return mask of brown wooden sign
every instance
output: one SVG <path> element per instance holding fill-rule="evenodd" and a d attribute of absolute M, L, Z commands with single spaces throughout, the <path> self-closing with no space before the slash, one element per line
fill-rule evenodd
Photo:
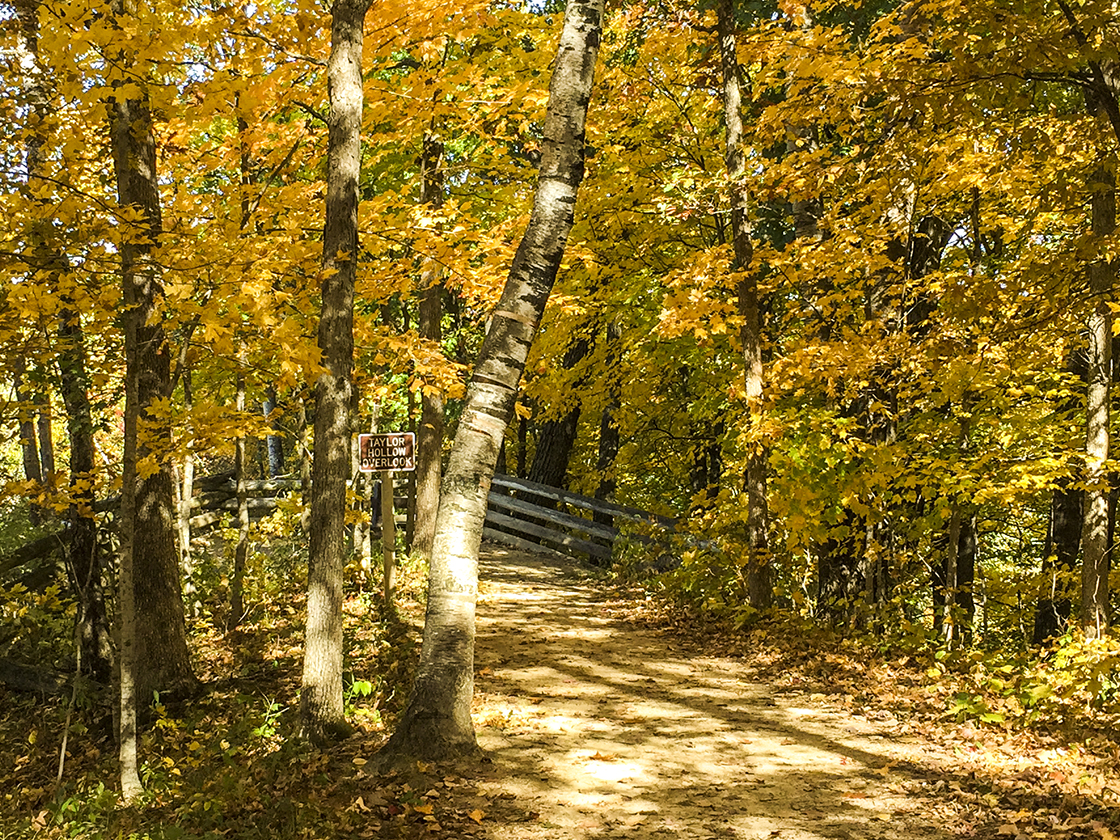
<path fill-rule="evenodd" d="M 358 434 L 359 456 L 359 469 L 363 472 L 390 471 L 415 471 L 415 435 L 411 432 L 395 432 L 393 433 L 367 434 Z"/>

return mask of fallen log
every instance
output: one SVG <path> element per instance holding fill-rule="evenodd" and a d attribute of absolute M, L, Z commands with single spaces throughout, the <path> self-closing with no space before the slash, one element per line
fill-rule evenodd
<path fill-rule="evenodd" d="M 23 566 L 46 557 L 57 550 L 64 549 L 71 537 L 71 533 L 66 529 L 37 539 L 22 546 L 0 561 L 0 576 L 3 576 Z"/>
<path fill-rule="evenodd" d="M 52 669 L 28 665 L 0 657 L 0 683 L 14 690 L 49 695 L 59 695 L 69 691 L 73 684 L 73 674 L 68 674 Z"/>

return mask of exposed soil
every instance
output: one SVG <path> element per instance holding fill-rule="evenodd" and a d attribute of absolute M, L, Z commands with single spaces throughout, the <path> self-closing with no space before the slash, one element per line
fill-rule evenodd
<path fill-rule="evenodd" d="M 475 784 L 495 817 L 484 821 L 488 835 L 498 840 L 545 838 L 670 837 L 808 840 L 822 838 L 935 838 L 951 836 L 940 820 L 929 779 L 946 758 L 903 728 L 890 712 L 856 717 L 821 694 L 784 690 L 745 679 L 742 660 L 711 655 L 697 646 L 624 620 L 602 589 L 574 564 L 488 545 L 482 557 L 477 653 L 476 712 L 480 741 L 494 764 Z"/>

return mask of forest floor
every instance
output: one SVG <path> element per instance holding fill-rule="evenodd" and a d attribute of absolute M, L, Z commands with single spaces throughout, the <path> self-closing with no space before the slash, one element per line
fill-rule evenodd
<path fill-rule="evenodd" d="M 926 743 L 904 734 L 899 720 L 890 714 L 854 715 L 811 687 L 783 687 L 757 681 L 738 658 L 717 655 L 692 641 L 632 624 L 633 604 L 610 600 L 559 562 L 499 548 L 486 554 L 478 646 L 480 720 L 500 725 L 481 727 L 481 740 L 495 767 L 488 791 L 523 804 L 533 819 L 493 828 L 494 838 L 547 838 L 667 837 L 808 840 L 812 838 L 900 838 L 948 836 L 950 830 L 928 785 L 933 758 Z"/>
<path fill-rule="evenodd" d="M 668 624 L 640 602 L 610 594 L 572 564 L 491 546 L 482 557 L 475 718 L 491 765 L 475 782 L 487 836 L 500 840 L 688 837 L 797 840 L 980 837 L 1113 837 L 1115 814 L 1099 796 L 1062 784 L 1073 771 L 1092 776 L 1087 764 L 1072 768 L 1069 748 L 1053 739 L 930 721 L 928 696 L 902 673 L 875 672 L 843 656 L 822 657 L 805 669 L 767 658 L 767 645 L 740 645 Z"/>
<path fill-rule="evenodd" d="M 853 840 L 1085 838 L 1115 840 L 1120 833 L 1120 751 L 1114 733 L 1050 732 L 959 722 L 950 712 L 954 683 L 929 674 L 930 661 L 882 655 L 864 645 L 772 624 L 737 633 L 679 611 L 637 589 L 612 585 L 590 567 L 486 544 L 481 559 L 474 718 L 484 759 L 459 765 L 423 765 L 385 777 L 369 772 L 411 684 L 422 617 L 422 569 L 404 566 L 399 618 L 379 616 L 374 595 L 357 592 L 347 600 L 348 704 L 356 735 L 322 753 L 295 738 L 302 645 L 302 601 L 288 592 L 261 599 L 238 628 L 226 631 L 217 606 L 196 631 L 193 643 L 204 695 L 156 707 L 141 742 L 146 798 L 140 807 L 120 808 L 115 791 L 117 767 L 104 706 L 72 718 L 65 700 L 0 689 L 0 840 L 120 840 L 360 840 L 366 838 L 425 840 L 580 840 L 684 838 L 754 840 Z M 58 756 L 68 755 L 60 781 Z"/>

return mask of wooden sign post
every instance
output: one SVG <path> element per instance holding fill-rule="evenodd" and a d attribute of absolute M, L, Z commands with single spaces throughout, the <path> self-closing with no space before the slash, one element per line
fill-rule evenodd
<path fill-rule="evenodd" d="M 415 434 L 411 432 L 358 434 L 359 470 L 363 472 L 380 472 L 381 488 L 381 503 L 384 597 L 386 608 L 392 608 L 395 587 L 395 562 L 394 555 L 396 539 L 395 528 L 394 493 L 392 474 L 394 470 L 409 471 L 415 470 Z"/>

